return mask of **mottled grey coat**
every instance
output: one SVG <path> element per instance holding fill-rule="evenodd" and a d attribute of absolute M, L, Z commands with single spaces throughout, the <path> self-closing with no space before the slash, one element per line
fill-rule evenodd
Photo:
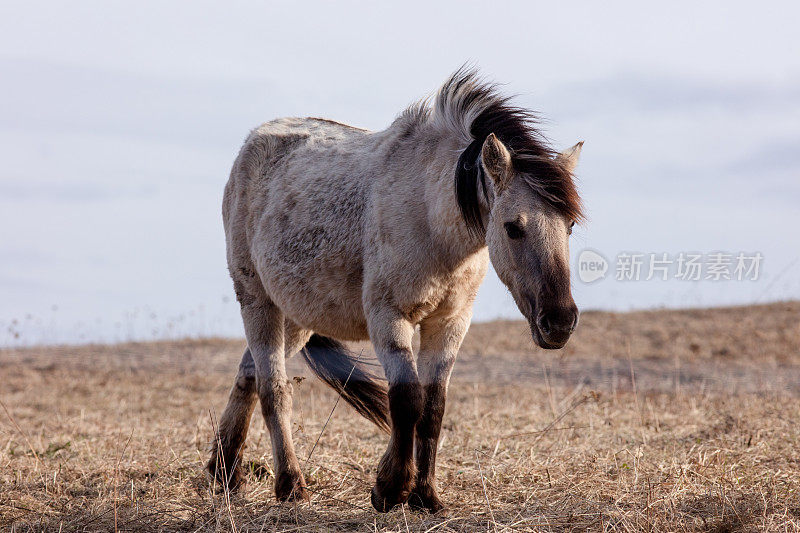
<path fill-rule="evenodd" d="M 263 124 L 249 135 L 235 162 L 224 195 L 223 209 L 229 269 L 241 308 L 248 344 L 228 406 L 222 416 L 215 449 L 209 467 L 216 479 L 234 488 L 241 480 L 240 457 L 249 421 L 258 396 L 271 434 L 278 499 L 294 499 L 308 496 L 291 439 L 291 391 L 283 361 L 303 349 L 313 369 L 365 415 L 392 430 L 389 449 L 381 462 L 371 502 L 380 511 L 406 501 L 432 511 L 442 508 L 434 482 L 435 458 L 448 380 L 456 355 L 470 321 L 473 301 L 490 260 L 531 324 L 533 337 L 542 347 L 562 347 L 575 325 L 578 315 L 569 292 L 568 233 L 580 210 L 569 188 L 562 199 L 558 190 L 519 170 L 525 160 L 570 181 L 580 145 L 563 155 L 527 151 L 502 137 L 526 118 L 472 72 L 458 71 L 436 95 L 432 107 L 423 102 L 407 109 L 384 131 L 372 132 L 319 118 L 285 118 Z M 465 216 L 465 201 L 454 193 L 454 178 L 475 181 L 472 174 L 458 173 L 459 160 L 473 146 L 482 186 L 471 198 L 482 227 L 471 227 Z M 333 340 L 371 340 L 388 380 L 388 392 Z M 415 355 L 410 344 L 416 325 L 420 327 L 421 347 Z M 505 122 L 486 116 L 494 108 L 509 112 Z M 475 137 L 482 120 L 499 130 Z"/>

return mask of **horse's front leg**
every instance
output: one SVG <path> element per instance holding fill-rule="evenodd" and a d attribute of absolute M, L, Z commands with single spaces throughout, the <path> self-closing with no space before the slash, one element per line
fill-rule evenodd
<path fill-rule="evenodd" d="M 389 385 L 388 396 L 392 428 L 388 448 L 379 464 L 376 482 L 371 494 L 371 501 L 376 510 L 386 512 L 396 505 L 406 502 L 413 488 L 416 471 L 413 454 L 415 427 L 421 415 L 423 397 L 411 346 L 414 329 L 413 325 L 392 310 L 382 309 L 370 316 L 370 335 L 376 352 L 385 372 Z"/>
<path fill-rule="evenodd" d="M 461 315 L 443 318 L 433 317 L 421 323 L 420 336 L 420 348 L 417 364 L 425 399 L 422 417 L 416 427 L 416 464 L 418 469 L 415 488 L 409 499 L 409 505 L 433 512 L 440 511 L 444 507 L 438 495 L 435 480 L 436 457 L 444 412 L 448 383 L 459 348 L 469 325 L 470 313 L 467 311 Z"/>

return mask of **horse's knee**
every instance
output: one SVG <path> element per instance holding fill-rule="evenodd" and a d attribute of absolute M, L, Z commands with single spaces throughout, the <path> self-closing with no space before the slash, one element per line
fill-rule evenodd
<path fill-rule="evenodd" d="M 387 378 L 390 384 L 388 392 L 389 404 L 393 427 L 401 428 L 413 428 L 421 417 L 424 403 L 424 392 L 416 369 L 413 363 L 413 356 L 411 350 L 400 345 L 392 343 L 388 351 L 389 355 L 385 357 L 388 364 L 384 363 L 384 369 L 388 366 L 387 373 Z"/>

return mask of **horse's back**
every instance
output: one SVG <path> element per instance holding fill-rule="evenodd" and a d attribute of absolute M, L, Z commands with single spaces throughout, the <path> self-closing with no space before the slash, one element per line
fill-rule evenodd
<path fill-rule="evenodd" d="M 234 166 L 234 170 L 240 170 L 248 179 L 256 181 L 270 177 L 270 166 L 274 167 L 283 159 L 296 150 L 309 145 L 324 146 L 342 142 L 355 136 L 363 135 L 367 131 L 327 119 L 290 117 L 278 119 L 262 124 L 250 133 L 244 143 Z"/>
<path fill-rule="evenodd" d="M 227 184 L 223 204 L 223 217 L 226 225 L 233 222 L 233 218 L 266 206 L 260 202 L 269 200 L 271 191 L 285 188 L 288 180 L 307 177 L 311 172 L 301 172 L 297 176 L 297 164 L 312 171 L 314 162 L 323 163 L 317 154 L 312 154 L 308 157 L 294 157 L 297 151 L 322 152 L 329 151 L 335 145 L 363 135 L 368 131 L 330 120 L 315 118 L 292 118 L 277 119 L 263 124 L 251 131 L 244 143 L 235 161 Z M 245 199 L 246 203 L 240 204 L 236 201 Z"/>
<path fill-rule="evenodd" d="M 225 192 L 223 211 L 228 249 L 228 264 L 237 292 L 262 290 L 254 284 L 261 283 L 269 298 L 283 310 L 286 316 L 303 327 L 344 339 L 365 337 L 366 327 L 361 301 L 362 259 L 362 232 L 367 196 L 363 176 L 353 175 L 351 163 L 362 139 L 368 132 L 329 120 L 308 118 L 287 118 L 265 123 L 251 132 L 236 159 Z"/>

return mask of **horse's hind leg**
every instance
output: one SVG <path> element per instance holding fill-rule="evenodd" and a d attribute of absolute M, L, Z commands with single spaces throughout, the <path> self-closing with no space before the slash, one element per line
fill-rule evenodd
<path fill-rule="evenodd" d="M 244 445 L 250 421 L 256 402 L 255 365 L 249 348 L 244 352 L 235 381 L 230 393 L 228 403 L 220 419 L 218 430 L 212 445 L 212 454 L 207 466 L 209 472 L 222 486 L 234 491 L 240 486 L 243 479 L 241 464 Z"/>
<path fill-rule="evenodd" d="M 230 393 L 228 403 L 220 419 L 218 431 L 212 444 L 212 453 L 208 465 L 209 472 L 222 486 L 226 486 L 230 490 L 236 490 L 244 479 L 242 468 L 242 452 L 257 398 L 255 363 L 248 347 L 244 352 L 234 384 Z M 285 347 L 285 358 L 292 357 L 303 347 L 312 333 L 301 329 L 292 322 L 287 320 L 284 325 Z"/>
<path fill-rule="evenodd" d="M 307 499 L 308 495 L 305 489 L 305 482 L 297 459 L 292 440 L 291 422 L 292 406 L 292 387 L 287 378 L 285 367 L 285 351 L 286 341 L 283 312 L 262 293 L 263 298 L 257 298 L 255 302 L 242 305 L 242 314 L 246 335 L 255 365 L 256 387 L 265 421 L 269 430 L 272 446 L 276 498 L 281 501 Z"/>

